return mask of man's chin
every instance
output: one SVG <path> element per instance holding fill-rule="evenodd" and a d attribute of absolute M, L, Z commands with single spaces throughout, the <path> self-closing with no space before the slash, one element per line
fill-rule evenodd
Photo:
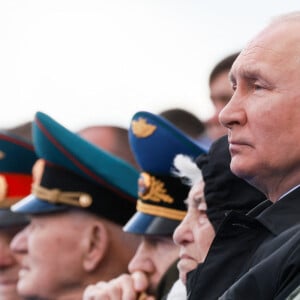
<path fill-rule="evenodd" d="M 247 175 L 249 172 L 249 170 L 247 170 L 247 166 L 245 166 L 245 161 L 244 161 L 241 159 L 234 156 L 231 160 L 230 168 L 233 174 L 234 174 L 238 177 L 242 178 L 246 178 L 248 177 Z"/>
<path fill-rule="evenodd" d="M 17 291 L 19 295 L 25 299 L 35 299 L 35 297 L 33 295 L 33 289 L 31 287 L 31 283 L 29 286 L 28 281 L 28 279 L 22 278 L 20 278 L 17 285 Z"/>
<path fill-rule="evenodd" d="M 11 300 L 19 299 L 16 287 L 17 283 L 18 282 L 13 282 L 15 283 L 5 284 L 6 285 L 0 284 L 0 299 Z"/>

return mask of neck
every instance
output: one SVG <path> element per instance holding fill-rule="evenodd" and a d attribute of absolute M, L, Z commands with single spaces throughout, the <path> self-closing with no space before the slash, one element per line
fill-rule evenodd
<path fill-rule="evenodd" d="M 293 189 L 294 189 L 299 186 L 300 181 L 300 177 L 299 180 L 295 177 L 294 177 L 289 180 L 288 178 L 277 178 L 269 181 L 259 180 L 255 182 L 250 182 L 251 184 L 267 196 L 267 197 L 271 202 L 275 203 L 287 193 Z"/>

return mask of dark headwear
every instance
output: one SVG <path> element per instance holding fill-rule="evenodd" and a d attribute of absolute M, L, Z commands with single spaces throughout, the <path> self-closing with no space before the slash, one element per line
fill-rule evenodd
<path fill-rule="evenodd" d="M 35 151 L 42 160 L 37 161 L 40 165 L 35 165 L 35 170 L 39 171 L 35 177 L 31 195 L 11 207 L 14 212 L 33 214 L 39 214 L 63 211 L 72 208 L 81 209 L 112 221 L 118 224 L 123 225 L 135 211 L 135 207 L 137 195 L 137 186 L 138 172 L 128 163 L 90 143 L 75 133 L 71 132 L 46 114 L 37 112 L 33 124 L 33 140 Z"/>
<path fill-rule="evenodd" d="M 205 184 L 204 192 L 207 205 L 207 214 L 216 231 L 228 211 L 234 210 L 242 213 L 246 213 L 261 202 L 266 199 L 265 195 L 242 179 L 236 176 L 231 172 L 230 167 L 231 156 L 230 156 L 227 136 L 224 136 L 213 143 L 207 155 L 206 154 L 199 156 L 196 160 L 197 165 L 202 171 L 203 177 Z"/>
<path fill-rule="evenodd" d="M 180 178 L 171 175 L 172 161 L 177 154 L 182 153 L 194 158 L 201 154 L 206 152 L 184 133 L 162 117 L 148 112 L 141 111 L 136 113 L 132 119 L 129 131 L 129 139 L 131 147 L 136 159 L 142 170 L 139 181 L 139 189 L 137 207 L 137 211 L 124 228 L 125 231 L 133 233 L 148 235 L 159 235 L 172 236 L 175 229 L 186 214 L 186 206 L 183 201 L 187 196 L 189 191 L 189 187 L 182 183 Z"/>
<path fill-rule="evenodd" d="M 10 211 L 10 207 L 15 203 L 30 193 L 32 181 L 31 169 L 37 158 L 31 143 L 21 137 L 7 131 L 1 131 L 0 134 L 0 228 L 23 225 L 28 224 L 28 219 L 26 216 L 17 214 Z"/>

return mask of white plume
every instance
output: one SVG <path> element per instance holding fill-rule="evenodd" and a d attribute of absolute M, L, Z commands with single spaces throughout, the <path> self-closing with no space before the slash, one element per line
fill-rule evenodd
<path fill-rule="evenodd" d="M 189 156 L 181 154 L 177 154 L 173 161 L 174 168 L 173 173 L 177 176 L 188 180 L 188 184 L 190 185 L 194 185 L 198 181 L 202 180 L 202 173 L 200 169 L 199 169 L 197 165 Z"/>

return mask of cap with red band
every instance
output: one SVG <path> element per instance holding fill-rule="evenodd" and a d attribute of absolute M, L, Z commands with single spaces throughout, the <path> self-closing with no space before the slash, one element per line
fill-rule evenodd
<path fill-rule="evenodd" d="M 37 158 L 32 144 L 28 141 L 19 136 L 9 133 L 9 131 L 0 131 L 0 227 L 16 225 L 24 223 L 24 216 L 14 214 L 10 211 L 10 207 L 18 201 L 30 194 L 32 181 L 32 177 L 31 173 L 33 165 Z"/>
<path fill-rule="evenodd" d="M 23 174 L 11 173 L 13 174 L 5 173 L 0 173 L 0 207 L 9 207 L 16 202 L 31 192 L 32 176 L 29 174 Z"/>

